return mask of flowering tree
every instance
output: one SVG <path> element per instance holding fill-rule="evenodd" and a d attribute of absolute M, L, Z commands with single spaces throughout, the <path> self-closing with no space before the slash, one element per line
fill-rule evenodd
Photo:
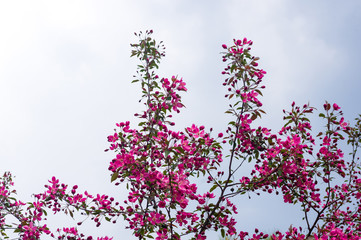
<path fill-rule="evenodd" d="M 160 239 L 206 239 L 206 232 L 219 230 L 223 237 L 230 236 L 240 239 L 306 239 L 312 237 L 316 239 L 361 239 L 361 188 L 360 167 L 357 156 L 357 151 L 361 143 L 361 115 L 352 128 L 344 119 L 338 105 L 324 103 L 324 112 L 319 114 L 326 122 L 325 130 L 316 136 L 312 136 L 310 120 L 306 117 L 316 110 L 308 105 L 298 107 L 293 103 L 289 112 L 284 111 L 286 123 L 279 133 L 265 127 L 255 127 L 255 122 L 264 112 L 259 98 L 262 94 L 262 80 L 266 72 L 258 67 L 259 58 L 251 55 L 252 41 L 245 39 L 234 41 L 232 46 L 223 45 L 223 60 L 227 65 L 223 73 L 226 77 L 223 84 L 228 90 L 229 108 L 225 113 L 233 116 L 224 133 L 215 134 L 203 126 L 192 125 L 183 131 L 174 130 L 175 123 L 171 121 L 172 114 L 179 113 L 183 106 L 180 93 L 187 91 L 185 82 L 177 77 L 161 78 L 156 74 L 161 58 L 165 56 L 164 47 L 151 38 L 152 30 L 135 35 L 140 38 L 138 43 L 132 45 L 132 55 L 141 61 L 134 82 L 140 82 L 145 111 L 134 115 L 141 120 L 137 128 L 132 128 L 129 121 L 118 123 L 115 133 L 109 136 L 110 150 L 115 152 L 115 158 L 110 162 L 111 182 L 117 185 L 125 185 L 128 191 L 128 198 L 122 205 L 112 197 L 98 194 L 79 193 L 76 185 L 72 187 L 61 183 L 53 176 L 44 192 L 36 195 L 34 202 L 24 203 L 16 199 L 11 173 L 5 173 L 0 180 L 0 232 L 6 239 L 10 230 L 23 239 L 38 239 L 43 234 L 59 239 L 94 239 L 78 232 L 77 227 L 65 227 L 52 232 L 45 223 L 45 216 L 49 210 L 55 214 L 63 212 L 73 217 L 76 210 L 89 217 L 99 226 L 102 221 L 118 222 L 120 216 L 128 223 L 128 227 L 138 239 L 156 238 Z M 237 230 L 234 215 L 238 213 L 234 200 L 251 191 L 257 194 L 282 194 L 285 203 L 298 204 L 304 213 L 304 227 L 292 227 L 284 233 L 279 232 L 269 235 L 257 230 L 253 233 Z M 248 176 L 243 176 L 239 171 L 244 164 L 253 164 L 253 169 Z M 350 155 L 346 155 L 338 146 L 344 141 L 351 146 Z M 209 190 L 198 189 L 199 178 L 209 183 Z M 15 219 L 16 223 L 9 223 L 8 216 Z M 112 239 L 107 237 L 97 239 Z"/>

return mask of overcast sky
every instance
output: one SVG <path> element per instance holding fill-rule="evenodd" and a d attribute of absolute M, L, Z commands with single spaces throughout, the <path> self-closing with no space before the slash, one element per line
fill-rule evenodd
<path fill-rule="evenodd" d="M 346 117 L 351 120 L 361 112 L 360 95 L 361 86 L 359 73 L 361 49 L 361 2 L 357 0 L 342 1 L 310 1 L 265 0 L 253 1 L 234 0 L 224 1 L 168 1 L 164 0 L 118 1 L 24 1 L 0 1 L 0 171 L 11 171 L 16 177 L 14 184 L 22 201 L 31 201 L 31 194 L 43 191 L 43 185 L 53 176 L 70 185 L 78 184 L 81 189 L 96 193 L 107 193 L 121 198 L 125 196 L 125 190 L 111 186 L 107 167 L 114 155 L 104 151 L 108 146 L 106 137 L 113 132 L 116 122 L 134 120 L 133 114 L 143 108 L 138 102 L 141 95 L 138 86 L 130 83 L 136 70 L 137 60 L 130 58 L 130 43 L 138 41 L 132 33 L 153 28 L 155 38 L 164 41 L 167 52 L 159 73 L 162 77 L 181 76 L 187 83 L 188 91 L 183 100 L 187 107 L 176 120 L 180 129 L 193 123 L 223 130 L 228 120 L 223 116 L 228 104 L 223 100 L 222 76 L 221 43 L 231 44 L 233 38 L 248 38 L 254 41 L 253 54 L 261 57 L 260 66 L 268 72 L 264 80 L 266 86 L 263 101 L 267 113 L 262 122 L 276 131 L 282 124 L 282 109 L 288 108 L 294 99 L 299 104 L 309 103 L 320 109 L 325 100 L 338 103 L 344 110 Z M 251 230 L 258 227 L 267 231 L 284 230 L 292 223 L 297 225 L 302 215 L 297 207 L 283 204 L 278 198 L 266 196 L 262 198 L 241 198 L 237 200 L 240 211 L 238 219 L 244 230 Z M 132 239 L 130 231 L 124 230 L 122 224 L 107 226 L 98 232 L 92 223 L 82 230 L 90 234 L 113 236 L 117 239 Z"/>

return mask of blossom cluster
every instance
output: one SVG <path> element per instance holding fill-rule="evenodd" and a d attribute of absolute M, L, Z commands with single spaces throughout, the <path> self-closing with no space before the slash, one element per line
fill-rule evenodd
<path fill-rule="evenodd" d="M 77 222 L 80 226 L 88 216 L 98 228 L 104 220 L 115 224 L 121 217 L 127 222 L 127 226 L 138 239 L 206 239 L 209 231 L 221 232 L 222 237 L 231 236 L 236 239 L 323 239 L 361 239 L 361 167 L 357 156 L 361 141 L 361 115 L 352 127 L 344 118 L 340 107 L 336 104 L 325 103 L 319 116 L 326 122 L 325 130 L 315 136 L 308 116 L 316 110 L 307 104 L 301 107 L 292 102 L 290 111 L 284 110 L 286 124 L 277 133 L 264 126 L 255 127 L 256 122 L 264 113 L 261 101 L 265 71 L 258 67 L 259 58 L 251 55 L 253 42 L 246 38 L 233 41 L 232 46 L 222 45 L 224 51 L 222 59 L 227 64 L 222 74 L 226 77 L 223 83 L 228 92 L 225 96 L 230 102 L 229 109 L 225 112 L 233 117 L 224 131 L 215 135 L 211 129 L 193 124 L 183 130 L 175 130 L 175 123 L 171 121 L 173 114 L 180 113 L 183 106 L 181 94 L 187 91 L 186 84 L 180 77 L 161 78 L 155 73 L 161 58 L 165 56 L 164 46 L 151 38 L 152 31 L 136 34 L 140 38 L 139 43 L 132 44 L 133 49 L 131 54 L 141 60 L 134 82 L 140 83 L 145 111 L 134 114 L 139 120 L 138 127 L 133 127 L 130 121 L 118 122 L 114 134 L 108 135 L 109 150 L 115 153 L 108 166 L 111 182 L 117 186 L 127 186 L 127 199 L 120 203 L 113 197 L 102 194 L 91 194 L 86 191 L 80 193 L 77 185 L 70 187 L 52 176 L 43 193 L 35 194 L 32 202 L 24 203 L 16 199 L 11 173 L 5 173 L 0 179 L 0 234 L 5 237 L 11 229 L 22 239 L 40 239 L 43 234 L 58 239 L 94 239 L 79 232 L 77 227 L 72 226 L 60 227 L 53 232 L 45 223 L 49 209 L 53 214 L 64 213 L 76 218 L 76 211 L 86 218 Z M 285 203 L 297 204 L 304 213 L 305 226 L 295 227 L 291 226 L 287 231 L 268 234 L 257 229 L 252 233 L 244 231 L 238 226 L 234 215 L 238 214 L 236 199 L 253 194 L 281 194 Z M 251 164 L 252 169 L 248 176 L 243 174 L 239 170 L 247 164 Z M 349 155 L 339 147 L 346 141 L 352 149 Z M 19 222 L 15 224 L 7 223 L 7 216 L 12 216 Z M 112 237 L 102 237 L 96 239 L 107 240 Z"/>

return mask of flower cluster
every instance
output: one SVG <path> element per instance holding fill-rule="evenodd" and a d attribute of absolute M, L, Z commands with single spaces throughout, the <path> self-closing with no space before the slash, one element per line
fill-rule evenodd
<path fill-rule="evenodd" d="M 174 131 L 169 128 L 175 124 L 168 120 L 172 117 L 171 112 L 179 113 L 182 106 L 180 92 L 187 90 L 184 81 L 174 76 L 169 79 L 163 78 L 158 82 L 159 76 L 152 73 L 138 78 L 142 86 L 146 86 L 149 90 L 142 96 L 145 100 L 146 110 L 140 114 L 134 114 L 141 119 L 139 130 L 130 128 L 130 122 L 122 122 L 115 125 L 119 128 L 114 134 L 109 136 L 107 140 L 111 143 L 110 150 L 116 151 L 116 156 L 109 165 L 109 169 L 112 173 L 112 180 L 117 185 L 123 182 L 127 182 L 129 191 L 128 198 L 125 202 L 127 213 L 125 218 L 129 223 L 128 227 L 134 231 L 136 237 L 157 233 L 157 239 L 165 239 L 170 238 L 179 239 L 182 234 L 196 233 L 200 238 L 204 236 L 204 232 L 198 233 L 199 228 L 197 224 L 204 218 L 204 213 L 199 214 L 195 211 L 202 211 L 207 204 L 208 200 L 214 198 L 214 195 L 209 193 L 199 194 L 194 178 L 200 175 L 205 175 L 208 171 L 217 166 L 222 162 L 221 146 L 210 134 L 205 132 L 204 126 L 191 125 L 183 131 Z M 145 72 L 149 71 L 153 68 L 145 62 Z M 189 206 L 194 204 L 198 206 L 196 210 L 190 211 Z M 146 53 L 138 53 L 134 55 L 142 56 Z M 159 52 L 150 50 L 144 52 Z M 183 232 L 179 233 L 180 228 Z"/>
<path fill-rule="evenodd" d="M 284 111 L 285 124 L 280 131 L 274 132 L 263 126 L 255 127 L 256 120 L 264 114 L 261 99 L 263 87 L 262 82 L 266 72 L 258 67 L 259 58 L 251 55 L 252 42 L 246 38 L 234 41 L 232 46 L 223 45 L 223 60 L 227 65 L 222 73 L 226 78 L 223 83 L 228 92 L 225 97 L 231 101 L 226 113 L 233 116 L 225 131 L 213 136 L 212 129 L 208 130 L 203 126 L 193 125 L 182 130 L 174 130 L 176 124 L 170 120 L 173 113 L 179 113 L 184 106 L 181 100 L 181 93 L 187 91 L 186 82 L 176 76 L 161 78 L 155 73 L 161 58 L 165 56 L 163 43 L 158 44 L 151 37 L 152 31 L 136 34 L 140 39 L 138 44 L 132 44 L 132 55 L 141 61 L 134 82 L 140 82 L 145 110 L 134 115 L 141 120 L 134 129 L 129 121 L 117 123 L 115 132 L 108 136 L 109 150 L 115 153 L 109 164 L 111 182 L 117 186 L 127 185 L 127 199 L 122 203 L 107 195 L 79 192 L 77 185 L 70 187 L 52 176 L 43 193 L 34 195 L 34 201 L 26 203 L 16 200 L 11 173 L 5 173 L 0 179 L 0 234 L 6 238 L 10 230 L 26 240 L 40 239 L 43 234 L 58 239 L 94 239 L 79 232 L 77 227 L 61 227 L 52 232 L 45 223 L 48 209 L 55 215 L 61 212 L 73 216 L 78 211 L 85 219 L 89 217 L 99 227 L 104 220 L 115 223 L 122 217 L 127 222 L 127 226 L 138 239 L 180 239 L 184 237 L 198 240 L 207 238 L 207 231 L 220 232 L 222 236 L 253 240 L 260 239 L 361 239 L 361 167 L 357 156 L 361 141 L 361 114 L 353 127 L 346 121 L 338 104 L 324 103 L 324 112 L 318 115 L 325 121 L 325 130 L 314 136 L 308 115 L 313 114 L 315 109 L 307 105 L 300 107 L 293 103 L 290 111 Z M 234 198 L 253 194 L 281 194 L 285 203 L 298 204 L 304 213 L 305 226 L 291 227 L 285 232 L 278 231 L 272 234 L 266 234 L 255 228 L 254 234 L 239 230 L 234 215 L 238 213 Z M 246 164 L 251 164 L 252 171 L 246 177 L 238 170 Z M 344 141 L 352 147 L 349 156 L 340 147 Z M 19 223 L 7 223 L 7 216 L 13 216 Z M 98 240 L 109 240 L 113 238 L 103 237 Z M 78 225 L 83 224 L 83 220 L 78 221 Z M 200 183 L 198 178 L 206 180 Z"/>

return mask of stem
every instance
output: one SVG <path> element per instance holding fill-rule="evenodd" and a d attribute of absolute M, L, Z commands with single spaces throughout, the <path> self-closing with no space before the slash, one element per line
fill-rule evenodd
<path fill-rule="evenodd" d="M 170 190 L 172 198 L 170 204 L 169 209 L 167 209 L 168 213 L 169 220 L 170 219 L 172 219 L 170 213 L 171 210 L 170 209 L 171 205 L 173 201 L 173 194 L 172 179 L 170 167 L 170 161 L 168 161 L 168 172 L 169 178 Z M 173 220 L 171 220 L 170 225 L 171 239 L 173 239 Z"/>
<path fill-rule="evenodd" d="M 233 161 L 235 152 L 236 146 L 237 135 L 239 131 L 240 125 L 241 116 L 243 116 L 245 104 L 242 101 L 242 105 L 241 110 L 237 117 L 236 129 L 235 132 L 233 140 L 233 147 L 232 145 L 230 160 L 228 170 L 228 176 L 224 187 L 222 188 L 220 185 L 221 192 L 217 202 L 210 214 L 209 214 L 199 230 L 199 234 L 201 234 L 206 231 L 207 225 L 211 222 L 211 218 L 219 207 L 221 203 L 225 198 L 224 195 L 226 190 L 229 186 L 229 181 L 233 175 L 232 170 Z M 245 87 L 245 81 L 243 81 L 243 87 Z M 243 76 L 244 78 L 247 76 Z"/>

